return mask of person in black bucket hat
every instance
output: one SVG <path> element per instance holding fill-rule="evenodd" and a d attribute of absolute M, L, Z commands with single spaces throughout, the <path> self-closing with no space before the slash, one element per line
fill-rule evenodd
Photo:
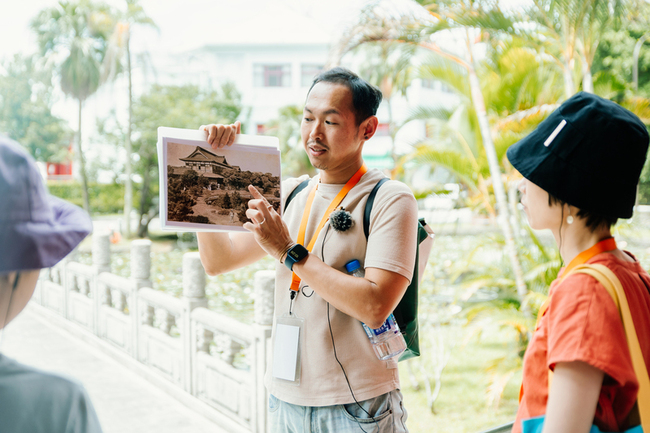
<path fill-rule="evenodd" d="M 4 334 L 6 325 L 21 312 L 31 297 L 37 282 L 40 269 L 53 266 L 71 252 L 92 230 L 92 224 L 88 215 L 78 207 L 48 194 L 34 160 L 15 142 L 0 135 L 0 329 Z M 0 432 L 24 433 L 39 432 L 57 433 L 62 432 L 87 433 L 101 432 L 99 421 L 89 397 L 82 385 L 73 380 L 20 364 L 0 353 Z"/>
<path fill-rule="evenodd" d="M 548 299 L 539 310 L 536 329 L 525 353 L 520 403 L 512 432 L 601 432 L 642 431 L 639 425 L 650 408 L 648 396 L 639 385 L 644 377 L 636 375 L 620 314 L 609 293 L 594 276 L 581 273 L 583 266 L 602 265 L 618 278 L 627 298 L 643 357 L 646 361 L 645 372 L 650 358 L 650 277 L 633 255 L 618 248 L 610 230 L 619 218 L 632 217 L 640 174 L 646 159 L 649 138 L 646 127 L 634 114 L 614 103 L 589 93 L 578 93 L 566 101 L 529 135 L 508 149 L 507 156 L 511 164 L 524 176 L 519 186 L 523 208 L 532 229 L 551 229 L 565 265 L 550 287 Z"/>

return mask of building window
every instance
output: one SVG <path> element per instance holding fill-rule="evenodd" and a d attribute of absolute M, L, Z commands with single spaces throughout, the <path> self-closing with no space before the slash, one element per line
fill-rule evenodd
<path fill-rule="evenodd" d="M 301 87 L 310 87 L 314 79 L 319 73 L 323 71 L 324 65 L 320 64 L 301 64 Z"/>
<path fill-rule="evenodd" d="M 276 64 L 272 65 L 258 64 L 254 66 L 254 85 L 257 87 L 291 87 L 291 64 Z"/>

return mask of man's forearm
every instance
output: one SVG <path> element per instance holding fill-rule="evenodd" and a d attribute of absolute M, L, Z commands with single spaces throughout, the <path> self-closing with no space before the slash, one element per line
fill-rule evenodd
<path fill-rule="evenodd" d="M 247 233 L 198 232 L 197 237 L 201 261 L 208 275 L 218 275 L 251 264 L 267 255 L 259 246 L 252 235 Z"/>
<path fill-rule="evenodd" d="M 307 285 L 324 299 L 337 309 L 353 317 L 374 329 L 379 328 L 397 305 L 406 290 L 409 282 L 406 278 L 396 273 L 380 269 L 372 268 L 367 268 L 365 278 L 353 277 L 337 270 L 324 263 L 315 254 L 310 254 L 307 258 L 293 266 L 293 270 L 302 280 L 303 284 Z"/>

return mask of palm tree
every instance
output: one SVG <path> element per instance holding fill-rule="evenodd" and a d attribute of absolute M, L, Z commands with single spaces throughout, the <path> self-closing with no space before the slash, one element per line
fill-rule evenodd
<path fill-rule="evenodd" d="M 528 291 L 524 279 L 520 261 L 518 257 L 501 170 L 492 139 L 482 90 L 476 71 L 476 59 L 474 55 L 474 46 L 480 37 L 475 28 L 457 24 L 458 16 L 473 15 L 475 2 L 470 1 L 466 6 L 462 1 L 458 7 L 463 8 L 464 14 L 456 14 L 452 8 L 446 16 L 438 12 L 435 4 L 428 9 L 420 9 L 409 12 L 396 10 L 387 3 L 376 3 L 365 8 L 358 24 L 349 29 L 346 35 L 340 40 L 338 48 L 338 57 L 364 44 L 374 42 L 392 42 L 396 44 L 414 45 L 443 57 L 455 63 L 466 71 L 468 80 L 468 87 L 472 105 L 478 122 L 482 145 L 485 151 L 492 180 L 492 184 L 497 204 L 497 220 L 506 240 L 506 250 L 511 262 L 519 295 L 523 299 Z M 464 44 L 463 53 L 459 56 L 440 47 L 431 37 L 442 30 L 447 30 L 454 26 L 459 27 L 457 34 Z M 498 22 L 500 27 L 512 26 L 512 22 L 497 8 L 484 12 Z"/>
<path fill-rule="evenodd" d="M 131 237 L 131 225 L 130 216 L 133 208 L 132 159 L 132 144 L 133 110 L 132 71 L 130 44 L 132 29 L 133 25 L 145 25 L 156 27 L 155 23 L 144 11 L 138 0 L 126 0 L 126 11 L 116 13 L 113 32 L 109 40 L 107 55 L 104 60 L 104 68 L 103 81 L 113 79 L 122 67 L 128 76 L 128 119 L 125 140 L 125 147 L 127 156 L 125 162 L 125 170 L 126 174 L 124 200 L 124 234 L 127 238 Z"/>
<path fill-rule="evenodd" d="M 107 8 L 87 0 L 79 0 L 74 2 L 60 1 L 57 6 L 42 10 L 31 23 L 32 28 L 36 32 L 41 53 L 48 61 L 55 64 L 60 80 L 61 89 L 67 95 L 77 99 L 78 105 L 77 155 L 82 182 L 83 202 L 85 211 L 90 211 L 88 191 L 88 182 L 82 145 L 82 110 L 84 101 L 98 89 L 100 82 L 100 70 L 105 48 L 106 35 L 108 19 Z"/>

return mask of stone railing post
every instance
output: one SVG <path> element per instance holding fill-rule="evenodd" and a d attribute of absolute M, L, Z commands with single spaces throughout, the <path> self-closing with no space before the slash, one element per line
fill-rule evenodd
<path fill-rule="evenodd" d="M 183 306 L 181 335 L 183 352 L 183 386 L 186 391 L 194 394 L 192 375 L 192 367 L 194 359 L 196 355 L 196 339 L 191 328 L 191 312 L 198 307 L 207 307 L 207 299 L 205 295 L 206 275 L 198 252 L 189 252 L 184 254 L 182 266 L 182 282 L 183 292 L 182 296 Z"/>
<path fill-rule="evenodd" d="M 109 233 L 105 232 L 100 233 L 94 232 L 92 235 L 92 264 L 94 271 L 94 276 L 91 281 L 89 289 L 93 299 L 93 328 L 95 335 L 99 335 L 99 316 L 102 300 L 98 288 L 98 277 L 101 272 L 110 272 L 111 265 L 110 262 L 110 244 Z"/>
<path fill-rule="evenodd" d="M 264 383 L 264 377 L 271 351 L 271 330 L 273 322 L 275 287 L 275 271 L 271 270 L 257 271 L 254 278 L 254 319 L 255 341 L 253 345 L 252 366 L 254 387 L 253 394 L 254 398 L 252 414 L 255 418 L 252 422 L 254 432 L 263 433 L 268 432 L 267 408 L 267 401 L 268 397 Z"/>
<path fill-rule="evenodd" d="M 274 304 L 275 282 L 275 271 L 267 270 L 255 272 L 254 280 L 254 322 L 259 325 L 268 326 L 272 326 L 273 320 Z"/>
<path fill-rule="evenodd" d="M 131 242 L 130 261 L 131 279 L 135 281 L 137 288 L 148 287 L 153 286 L 150 280 L 151 266 L 151 241 L 146 239 L 139 239 Z"/>
<path fill-rule="evenodd" d="M 97 275 L 103 272 L 110 272 L 110 246 L 109 233 L 93 233 L 92 238 L 92 260 L 93 266 Z"/>
<path fill-rule="evenodd" d="M 150 279 L 151 267 L 151 241 L 146 239 L 139 239 L 131 242 L 130 273 L 131 280 L 133 281 L 129 298 L 129 313 L 131 322 L 132 342 L 131 353 L 135 359 L 140 360 L 139 353 L 139 331 L 141 318 L 139 307 L 138 290 L 143 287 L 152 287 L 152 283 Z"/>

